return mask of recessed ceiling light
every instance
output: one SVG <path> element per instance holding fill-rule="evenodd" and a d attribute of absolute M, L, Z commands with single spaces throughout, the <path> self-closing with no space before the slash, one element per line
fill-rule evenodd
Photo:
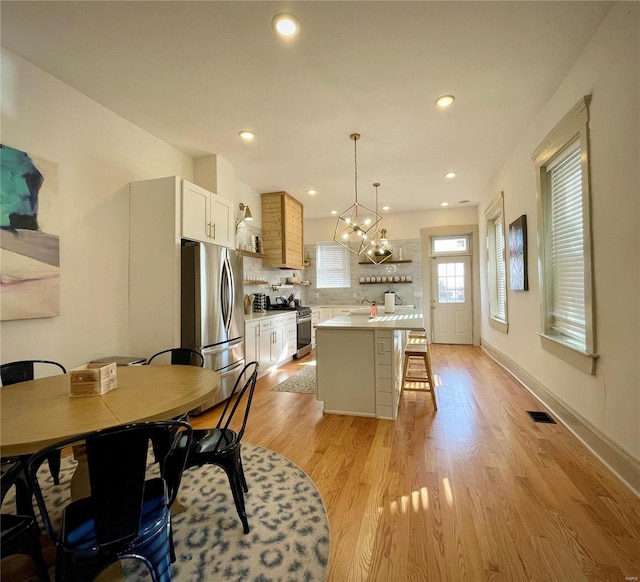
<path fill-rule="evenodd" d="M 455 172 L 447 172 L 445 175 L 446 178 L 451 179 L 457 176 Z"/>
<path fill-rule="evenodd" d="M 449 203 L 447 202 L 443 202 L 439 204 L 441 205 L 440 206 L 444 207 L 448 206 Z"/>
<path fill-rule="evenodd" d="M 387 211 L 391 208 L 388 206 L 384 206 L 383 205 L 382 210 Z"/>
<path fill-rule="evenodd" d="M 272 20 L 272 26 L 277 33 L 283 37 L 290 38 L 296 35 L 300 29 L 300 23 L 298 19 L 291 14 L 285 13 L 278 13 Z"/>
<path fill-rule="evenodd" d="M 463 200 L 459 201 L 459 204 L 468 204 L 469 202 L 469 200 Z"/>
<path fill-rule="evenodd" d="M 254 139 L 255 135 L 252 131 L 244 130 L 239 132 L 239 136 L 244 140 L 247 141 L 251 141 Z"/>
<path fill-rule="evenodd" d="M 337 210 L 333 210 L 330 212 L 332 215 L 336 215 L 338 213 Z"/>
<path fill-rule="evenodd" d="M 455 98 L 453 95 L 446 95 L 439 97 L 436 101 L 436 105 L 439 107 L 448 107 L 454 102 Z"/>
<path fill-rule="evenodd" d="M 307 189 L 307 194 L 311 195 L 312 196 L 316 194 L 317 192 L 317 191 L 313 189 L 309 189 L 308 191 Z"/>

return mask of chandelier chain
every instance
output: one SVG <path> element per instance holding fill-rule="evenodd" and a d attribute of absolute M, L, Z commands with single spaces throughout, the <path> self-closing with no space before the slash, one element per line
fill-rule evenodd
<path fill-rule="evenodd" d="M 378 183 L 374 183 L 374 185 L 376 194 L 375 211 L 377 215 L 378 213 L 378 188 L 380 184 Z"/>
<path fill-rule="evenodd" d="M 354 159 L 355 181 L 355 200 L 356 206 L 358 203 L 358 185 L 357 162 L 357 138 L 353 138 L 354 144 Z"/>

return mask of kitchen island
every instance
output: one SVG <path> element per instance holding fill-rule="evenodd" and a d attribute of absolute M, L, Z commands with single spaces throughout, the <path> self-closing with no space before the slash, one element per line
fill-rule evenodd
<path fill-rule="evenodd" d="M 317 399 L 323 402 L 323 411 L 329 413 L 371 417 L 396 420 L 402 384 L 402 371 L 403 355 L 409 330 L 424 330 L 424 320 L 421 312 L 410 313 L 384 314 L 374 317 L 359 313 L 337 317 L 318 324 L 316 328 Z"/>

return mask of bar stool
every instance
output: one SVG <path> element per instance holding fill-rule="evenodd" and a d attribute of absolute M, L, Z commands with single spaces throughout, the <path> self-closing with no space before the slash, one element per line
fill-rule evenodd
<path fill-rule="evenodd" d="M 413 345 L 416 344 L 427 344 L 426 335 L 426 330 L 410 330 L 408 337 L 408 343 Z"/>
<path fill-rule="evenodd" d="M 427 391 L 427 388 L 405 388 L 405 382 L 423 382 L 428 383 L 432 398 L 435 410 L 437 410 L 437 404 L 435 394 L 435 385 L 433 377 L 430 353 L 426 340 L 426 336 L 419 337 L 414 337 L 415 343 L 413 343 L 410 334 L 408 343 L 404 351 L 403 380 L 402 382 L 403 390 Z M 408 375 L 416 369 L 409 366 L 412 362 L 412 358 L 421 360 L 422 367 L 421 371 L 424 375 L 420 376 Z"/>

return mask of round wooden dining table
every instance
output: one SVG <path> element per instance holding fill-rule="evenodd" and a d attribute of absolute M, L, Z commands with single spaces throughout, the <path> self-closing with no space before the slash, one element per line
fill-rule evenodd
<path fill-rule="evenodd" d="M 121 366 L 117 368 L 117 387 L 102 395 L 70 397 L 70 374 L 64 374 L 23 382 L 4 387 L 0 391 L 0 456 L 7 457 L 33 453 L 46 446 L 60 441 L 68 437 L 99 429 L 137 422 L 169 419 L 194 409 L 211 399 L 220 388 L 220 376 L 213 370 L 191 366 L 175 365 L 145 365 L 141 366 Z"/>

